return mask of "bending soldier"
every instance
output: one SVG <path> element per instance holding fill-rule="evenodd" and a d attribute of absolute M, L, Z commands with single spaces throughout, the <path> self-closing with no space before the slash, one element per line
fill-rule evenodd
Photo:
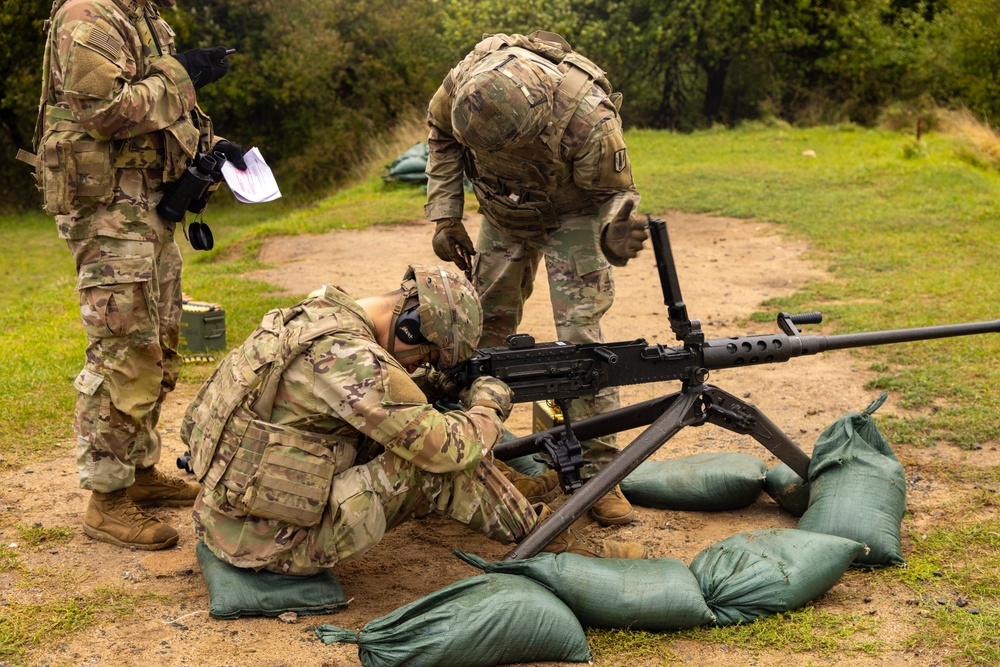
<path fill-rule="evenodd" d="M 411 518 L 436 513 L 450 517 L 495 540 L 506 543 L 521 541 L 550 510 L 542 503 L 532 504 L 505 475 L 514 473 L 491 459 L 490 450 L 500 440 L 511 403 L 508 386 L 493 378 L 480 378 L 463 396 L 464 410 L 438 412 L 410 376 L 421 364 L 448 367 L 470 356 L 479 338 L 483 311 L 469 281 L 441 267 L 414 265 L 408 268 L 399 291 L 356 300 L 332 286 L 288 309 L 271 311 L 246 341 L 227 356 L 205 384 L 185 414 L 181 436 L 191 449 L 193 470 L 203 486 L 194 508 L 195 532 L 218 558 L 236 566 L 306 576 L 368 551 L 386 532 Z M 547 548 L 604 557 L 643 557 L 642 544 L 592 543 L 567 530 Z"/>
<path fill-rule="evenodd" d="M 486 314 L 481 347 L 503 345 L 507 336 L 516 332 L 542 256 L 545 260 L 558 340 L 576 343 L 603 342 L 600 321 L 615 299 L 612 265 L 623 266 L 638 253 L 646 237 L 643 223 L 633 215 L 639 199 L 632 177 L 619 115 L 620 94 L 613 93 L 602 69 L 573 51 L 560 35 L 539 31 L 526 36 L 498 34 L 487 37 L 449 73 L 429 104 L 428 219 L 437 223 L 432 245 L 439 258 L 454 262 L 473 279 Z M 605 525 L 629 523 L 635 514 L 618 487 L 592 506 L 592 518 Z M 619 407 L 618 389 L 610 388 L 592 397 L 575 400 L 570 407 L 570 417 L 577 420 Z M 612 437 L 583 442 L 585 465 L 581 475 L 586 480 L 617 453 Z M 475 248 L 463 225 L 463 176 L 471 179 L 483 221 Z"/>
<path fill-rule="evenodd" d="M 172 31 L 150 0 L 56 0 L 49 23 L 42 77 L 42 91 L 34 147 L 39 154 L 26 159 L 34 165 L 46 212 L 55 216 L 60 238 L 65 239 L 76 263 L 82 320 L 88 343 L 85 364 L 74 384 L 78 392 L 74 423 L 81 488 L 93 491 L 84 518 L 84 533 L 99 540 L 142 549 L 162 549 L 178 542 L 178 531 L 139 508 L 151 505 L 192 505 L 199 487 L 156 470 L 161 446 L 157 425 L 163 399 L 175 386 L 179 369 L 177 350 L 181 313 L 181 255 L 174 239 L 175 225 L 156 211 L 166 184 L 179 178 L 198 151 L 223 152 L 237 167 L 246 168 L 241 147 L 214 136 L 211 121 L 196 105 L 196 90 L 226 74 L 229 67 L 223 46 L 176 53 Z M 175 0 L 156 0 L 160 6 L 172 7 Z"/>

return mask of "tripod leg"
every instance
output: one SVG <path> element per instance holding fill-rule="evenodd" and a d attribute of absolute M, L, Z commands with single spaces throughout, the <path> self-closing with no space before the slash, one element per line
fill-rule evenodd
<path fill-rule="evenodd" d="M 700 392 L 682 392 L 675 395 L 669 408 L 617 455 L 615 459 L 603 468 L 577 491 L 544 522 L 536 527 L 530 534 L 505 556 L 504 560 L 522 560 L 536 555 L 558 535 L 567 529 L 599 499 L 603 496 L 684 427 L 704 421 L 704 415 L 700 409 L 694 411 L 695 406 L 700 404 Z"/>
<path fill-rule="evenodd" d="M 774 454 L 804 480 L 808 480 L 808 469 L 811 458 L 765 415 L 754 406 L 712 385 L 706 385 L 702 394 L 706 404 L 705 408 L 708 422 L 740 434 L 749 435 Z"/>

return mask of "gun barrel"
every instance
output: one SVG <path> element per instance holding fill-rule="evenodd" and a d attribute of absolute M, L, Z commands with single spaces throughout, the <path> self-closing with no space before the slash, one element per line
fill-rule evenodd
<path fill-rule="evenodd" d="M 826 336 L 818 335 L 789 335 L 781 333 L 735 337 L 705 341 L 702 350 L 704 367 L 710 370 L 788 361 L 792 358 L 834 350 L 927 340 L 961 336 L 1000 332 L 1000 320 L 989 321 Z"/>
<path fill-rule="evenodd" d="M 922 327 L 874 332 L 826 336 L 826 349 L 831 350 L 926 340 L 990 333 L 1000 332 L 1000 320 Z"/>

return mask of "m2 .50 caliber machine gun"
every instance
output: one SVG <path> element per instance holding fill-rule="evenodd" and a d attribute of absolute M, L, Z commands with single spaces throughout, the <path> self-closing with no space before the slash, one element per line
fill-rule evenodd
<path fill-rule="evenodd" d="M 670 347 L 640 339 L 624 342 L 576 344 L 561 342 L 536 343 L 532 336 L 519 333 L 508 337 L 506 346 L 478 349 L 469 359 L 447 372 L 461 386 L 467 386 L 480 375 L 501 378 L 512 389 L 514 403 L 553 399 L 561 406 L 564 422 L 560 426 L 497 445 L 493 452 L 502 461 L 542 451 L 558 472 L 563 491 L 574 494 L 504 557 L 507 561 L 532 557 L 683 428 L 710 423 L 754 438 L 804 479 L 808 476 L 809 457 L 756 407 L 706 382 L 711 370 L 784 362 L 792 358 L 833 350 L 969 335 L 1000 332 L 1000 320 L 830 336 L 803 335 L 797 326 L 822 322 L 820 312 L 793 315 L 783 312 L 776 317 L 780 333 L 706 340 L 699 321 L 689 318 L 681 293 L 664 220 L 649 219 L 649 230 L 671 328 L 682 345 Z M 568 407 L 570 399 L 593 394 L 605 387 L 677 380 L 682 384 L 678 392 L 599 415 L 570 424 Z M 644 426 L 648 427 L 584 485 L 578 473 L 583 462 L 579 441 Z"/>

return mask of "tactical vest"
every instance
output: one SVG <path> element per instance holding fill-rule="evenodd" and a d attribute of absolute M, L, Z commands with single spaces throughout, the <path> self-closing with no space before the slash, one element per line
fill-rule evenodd
<path fill-rule="evenodd" d="M 357 440 L 303 430 L 270 422 L 278 382 L 290 363 L 310 346 L 315 339 L 342 327 L 329 289 L 325 296 L 308 299 L 291 308 L 270 311 L 246 342 L 227 356 L 204 385 L 184 415 L 180 437 L 190 448 L 193 472 L 205 488 L 225 487 L 229 503 L 252 516 L 283 521 L 296 526 L 308 527 L 318 523 L 328 503 L 333 477 L 355 464 Z M 304 325 L 292 325 L 295 319 L 310 308 L 317 309 L 318 320 Z"/>
<path fill-rule="evenodd" d="M 617 108 L 620 104 L 621 95 L 613 92 L 603 70 L 588 59 L 574 52 L 568 43 L 557 34 L 538 31 L 528 35 L 494 35 L 480 42 L 473 51 L 474 63 L 501 49 L 508 49 L 535 62 L 542 71 L 551 74 L 554 67 L 559 72 L 553 78 L 553 100 L 551 121 L 539 136 L 524 146 L 495 152 L 467 151 L 468 174 L 483 213 L 513 237 L 527 239 L 534 238 L 557 228 L 559 216 L 577 212 L 583 213 L 597 210 L 590 195 L 573 183 L 573 165 L 563 160 L 560 148 L 564 133 L 578 106 L 596 83 Z"/>
<path fill-rule="evenodd" d="M 16 158 L 34 167 L 36 187 L 43 193 L 43 210 L 52 215 L 69 214 L 76 205 L 91 203 L 110 204 L 114 196 L 115 169 L 163 169 L 163 183 L 178 179 L 198 150 L 206 150 L 212 143 L 212 127 L 210 119 L 197 108 L 160 132 L 127 139 L 106 141 L 94 139 L 76 119 L 68 107 L 59 105 L 51 75 L 52 41 L 51 26 L 55 13 L 69 0 L 55 0 L 44 30 L 47 34 L 43 59 L 42 87 L 33 142 L 34 153 L 19 149 Z M 144 10 L 133 2 L 110 0 L 129 19 L 141 42 L 154 56 L 165 55 L 162 51 L 172 39 L 172 32 L 151 4 Z M 137 79 L 146 78 L 150 65 L 147 57 L 138 59 Z M 152 12 L 152 23 L 147 22 L 144 11 Z"/>

